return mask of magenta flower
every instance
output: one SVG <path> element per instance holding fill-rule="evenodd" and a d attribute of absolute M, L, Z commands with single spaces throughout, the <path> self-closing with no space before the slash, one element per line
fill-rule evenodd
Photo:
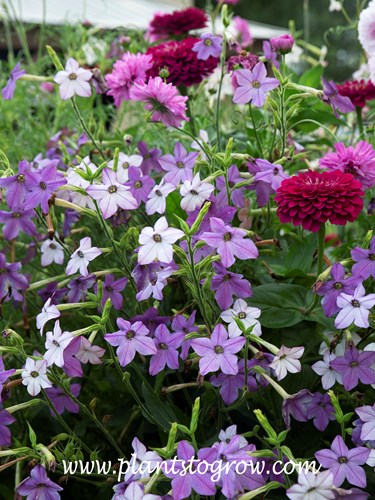
<path fill-rule="evenodd" d="M 51 400 L 58 414 L 61 415 L 65 410 L 71 413 L 78 414 L 80 410 L 79 404 L 74 402 L 70 397 L 65 394 L 62 389 L 52 387 L 45 390 L 46 393 Z M 70 386 L 69 392 L 75 397 L 78 398 L 81 388 L 80 384 L 74 383 Z M 50 412 L 53 417 L 57 417 L 56 416 L 55 412 L 50 408 Z"/>
<path fill-rule="evenodd" d="M 26 196 L 24 210 L 29 210 L 34 208 L 40 204 L 42 209 L 43 213 L 47 214 L 49 211 L 49 201 L 53 193 L 61 186 L 68 183 L 62 173 L 58 171 L 54 165 L 49 165 L 42 169 L 34 172 L 28 171 L 25 174 L 29 192 Z"/>
<path fill-rule="evenodd" d="M 323 95 L 322 100 L 326 103 L 331 106 L 333 110 L 336 117 L 339 118 L 338 110 L 342 113 L 347 113 L 353 111 L 355 111 L 355 107 L 352 102 L 350 98 L 345 96 L 340 95 L 336 84 L 332 81 L 328 81 L 323 78 Z"/>
<path fill-rule="evenodd" d="M 48 477 L 45 468 L 37 463 L 30 472 L 30 476 L 24 480 L 18 485 L 17 490 L 18 494 L 22 496 L 26 496 L 28 500 L 31 500 L 39 498 L 44 500 L 60 500 L 60 495 L 58 492 L 64 489 L 52 481 Z"/>
<path fill-rule="evenodd" d="M 308 407 L 307 413 L 308 419 L 314 419 L 313 422 L 315 426 L 319 431 L 323 432 L 328 425 L 330 420 L 335 420 L 335 413 L 329 395 L 326 393 L 315 392 Z"/>
<path fill-rule="evenodd" d="M 173 155 L 169 154 L 159 158 L 159 162 L 163 170 L 167 171 L 167 173 L 164 177 L 165 182 L 170 183 L 176 186 L 182 182 L 193 179 L 193 169 L 197 158 L 199 154 L 198 152 L 192 152 L 188 153 L 184 146 L 179 142 L 175 144 Z"/>
<path fill-rule="evenodd" d="M 117 310 L 121 310 L 123 303 L 123 296 L 121 292 L 124 290 L 128 282 L 128 278 L 126 277 L 120 278 L 116 280 L 113 274 L 109 274 L 105 276 L 102 285 L 102 299 L 101 303 L 103 308 L 108 299 L 112 300 L 111 301 L 111 305 Z M 97 284 L 95 290 L 97 293 Z"/>
<path fill-rule="evenodd" d="M 153 376 L 162 371 L 167 366 L 171 369 L 175 370 L 179 368 L 178 354 L 177 350 L 181 345 L 185 335 L 183 332 L 179 332 L 171 334 L 168 329 L 163 323 L 156 328 L 153 339 L 155 344 L 156 352 L 151 358 L 150 361 L 149 373 Z"/>
<path fill-rule="evenodd" d="M 191 346 L 200 357 L 199 364 L 201 375 L 206 375 L 207 373 L 214 372 L 220 369 L 224 374 L 231 375 L 236 375 L 238 372 L 238 360 L 236 354 L 241 350 L 245 343 L 245 337 L 228 338 L 228 333 L 223 325 L 219 324 L 214 329 L 210 338 L 200 338 L 191 340 Z"/>
<path fill-rule="evenodd" d="M 7 426 L 8 426 L 16 421 L 16 420 L 7 410 L 3 409 L 2 410 L 0 406 L 0 447 L 5 446 L 5 447 L 9 447 L 11 443 L 11 433 Z"/>
<path fill-rule="evenodd" d="M 366 476 L 364 471 L 361 466 L 365 464 L 370 454 L 370 449 L 365 447 L 359 447 L 349 450 L 345 444 L 341 436 L 337 435 L 331 445 L 331 449 L 324 449 L 315 453 L 315 456 L 322 466 L 330 470 L 334 477 L 334 483 L 338 488 L 346 479 L 350 484 L 361 487 L 366 487 Z"/>
<path fill-rule="evenodd" d="M 246 49 L 253 43 L 253 39 L 250 31 L 249 24 L 249 20 L 245 19 L 240 16 L 233 16 L 233 26 L 235 33 L 236 39 L 242 48 Z"/>
<path fill-rule="evenodd" d="M 220 57 L 221 52 L 222 48 L 222 36 L 215 36 L 210 33 L 206 33 L 200 36 L 201 40 L 193 46 L 192 51 L 197 53 L 197 58 L 201 60 L 206 60 L 211 56 L 216 58 Z"/>
<path fill-rule="evenodd" d="M 340 170 L 345 173 L 349 173 L 353 175 L 355 179 L 359 180 L 365 189 L 371 189 L 375 184 L 375 151 L 372 145 L 365 141 L 361 140 L 354 146 L 347 147 L 341 142 L 334 144 L 335 152 L 328 153 L 321 158 L 319 162 L 320 167 L 335 170 Z"/>
<path fill-rule="evenodd" d="M 2 90 L 2 96 L 4 100 L 11 100 L 13 97 L 16 86 L 16 81 L 21 78 L 25 73 L 26 75 L 26 71 L 22 69 L 20 69 L 20 62 L 18 62 L 11 72 L 8 81 L 6 85 Z"/>
<path fill-rule="evenodd" d="M 118 348 L 116 352 L 120 365 L 125 366 L 132 362 L 137 352 L 143 355 L 148 355 L 155 354 L 157 350 L 152 339 L 148 336 L 149 331 L 144 324 L 139 321 L 132 323 L 121 318 L 117 318 L 117 326 L 121 329 L 116 332 L 104 335 L 106 341 L 113 346 L 117 346 Z"/>
<path fill-rule="evenodd" d="M 130 91 L 135 83 L 141 83 L 146 81 L 146 73 L 152 66 L 152 56 L 140 53 L 134 54 L 127 52 L 122 55 L 120 59 L 115 62 L 111 73 L 105 76 L 105 78 L 108 88 L 107 94 L 113 96 L 115 106 L 119 107 L 122 102 L 130 99 Z"/>
<path fill-rule="evenodd" d="M 213 266 L 215 273 L 212 279 L 211 286 L 211 290 L 215 291 L 215 298 L 219 306 L 223 311 L 229 308 L 233 302 L 233 296 L 244 298 L 249 298 L 252 294 L 251 285 L 247 280 L 243 278 L 243 275 L 229 272 L 222 264 L 214 262 Z"/>
<path fill-rule="evenodd" d="M 179 95 L 176 87 L 171 83 L 167 84 L 159 77 L 154 78 L 150 77 L 147 84 L 143 85 L 135 83 L 130 93 L 131 100 L 137 100 L 146 102 L 145 109 L 152 112 L 151 121 L 160 121 L 167 126 L 180 127 L 182 121 L 190 121 L 186 114 L 186 102 L 189 97 Z"/>
<path fill-rule="evenodd" d="M 330 366 L 335 370 L 342 375 L 343 385 L 348 392 L 358 385 L 359 381 L 365 384 L 375 384 L 375 373 L 371 366 L 375 363 L 375 352 L 371 351 L 360 351 L 355 347 L 352 344 L 345 352 L 343 357 L 338 357 L 330 362 Z"/>
<path fill-rule="evenodd" d="M 358 247 L 354 248 L 351 252 L 351 256 L 355 263 L 352 269 L 353 275 L 358 276 L 364 280 L 372 276 L 375 280 L 375 237 L 373 237 L 370 243 L 370 247 L 368 250 Z"/>
<path fill-rule="evenodd" d="M 276 88 L 281 83 L 275 78 L 271 78 L 267 77 L 267 71 L 264 63 L 258 62 L 252 70 L 245 69 L 239 70 L 235 72 L 238 87 L 236 88 L 233 99 L 233 102 L 237 104 L 243 104 L 250 103 L 260 108 L 265 102 L 267 92 Z"/>
<path fill-rule="evenodd" d="M 280 53 L 281 54 L 285 54 L 289 53 L 292 49 L 294 44 L 294 38 L 289 34 L 285 34 L 280 36 L 276 37 L 270 39 L 270 43 L 273 50 Z"/>
<path fill-rule="evenodd" d="M 7 263 L 4 254 L 0 253 L 0 299 L 4 299 L 13 297 L 15 300 L 22 301 L 22 296 L 18 291 L 24 290 L 28 288 L 28 281 L 26 277 L 19 273 L 21 269 L 21 263 L 18 262 L 10 264 Z"/>
<path fill-rule="evenodd" d="M 185 441 L 179 441 L 177 448 L 177 460 L 173 465 L 173 461 L 167 461 L 165 465 L 164 475 L 172 480 L 172 492 L 174 500 L 181 500 L 187 498 L 191 498 L 192 490 L 200 495 L 205 496 L 215 495 L 216 491 L 216 487 L 215 483 L 211 478 L 211 473 L 209 468 L 205 466 L 206 473 L 195 473 L 200 461 L 200 453 L 198 450 L 198 459 L 195 459 L 195 451 L 192 445 Z M 188 465 L 193 458 L 194 460 L 192 469 L 188 469 Z M 185 469 L 183 465 L 185 463 Z"/>
<path fill-rule="evenodd" d="M 101 185 L 91 184 L 86 190 L 89 195 L 94 199 L 99 201 L 99 205 L 103 215 L 103 218 L 106 219 L 114 215 L 120 207 L 125 210 L 131 210 L 137 208 L 138 205 L 136 200 L 131 193 L 129 187 L 119 183 L 115 172 L 109 168 L 104 168 L 102 175 L 103 184 Z"/>
<path fill-rule="evenodd" d="M 258 255 L 258 251 L 253 241 L 249 239 L 245 239 L 246 234 L 247 234 L 245 230 L 234 228 L 225 224 L 222 220 L 215 217 L 211 217 L 210 222 L 211 232 L 205 232 L 201 234 L 199 239 L 203 241 L 209 246 L 216 249 L 217 252 L 221 259 L 223 266 L 227 268 L 234 264 L 236 256 L 239 260 L 255 259 Z"/>
<path fill-rule="evenodd" d="M 345 270 L 342 264 L 336 262 L 332 267 L 331 272 L 332 280 L 325 281 L 323 285 L 315 291 L 318 295 L 323 296 L 322 304 L 323 310 L 326 316 L 329 317 L 340 310 L 337 304 L 337 299 L 341 293 L 352 294 L 358 284 L 359 280 L 354 276 L 347 278 L 345 276 Z"/>

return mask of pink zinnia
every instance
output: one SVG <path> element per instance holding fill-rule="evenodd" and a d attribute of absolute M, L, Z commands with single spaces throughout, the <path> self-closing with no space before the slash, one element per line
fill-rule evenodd
<path fill-rule="evenodd" d="M 164 83 L 160 77 L 150 78 L 147 84 L 139 84 L 135 83 L 130 93 L 130 98 L 134 100 L 138 100 L 146 102 L 145 109 L 152 112 L 152 121 L 161 121 L 164 125 L 169 126 L 179 127 L 182 121 L 190 121 L 186 114 L 186 102 L 189 97 L 179 95 L 176 87 L 171 84 Z"/>
<path fill-rule="evenodd" d="M 115 105 L 120 106 L 122 101 L 130 100 L 129 94 L 134 83 L 141 83 L 146 81 L 146 73 L 152 66 L 152 59 L 150 55 L 143 54 L 139 53 L 135 54 L 128 52 L 123 54 L 122 58 L 115 62 L 112 73 L 108 74 L 105 78 L 109 89 L 107 94 L 113 96 Z"/>
<path fill-rule="evenodd" d="M 355 147 L 351 146 L 347 147 L 341 142 L 334 145 L 336 152 L 326 154 L 320 161 L 320 166 L 324 168 L 339 170 L 343 172 L 352 174 L 354 178 L 360 181 L 365 189 L 371 189 L 375 184 L 375 151 L 371 145 L 365 141 L 360 141 Z"/>

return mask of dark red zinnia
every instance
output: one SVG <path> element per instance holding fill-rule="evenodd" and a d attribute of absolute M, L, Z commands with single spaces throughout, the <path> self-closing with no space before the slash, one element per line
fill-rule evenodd
<path fill-rule="evenodd" d="M 304 228 L 314 232 L 318 231 L 322 223 L 329 221 L 333 224 L 344 225 L 349 221 L 354 221 L 359 215 L 363 207 L 363 193 L 361 183 L 354 179 L 353 175 L 334 170 L 327 172 L 307 171 L 293 176 L 283 181 L 280 187 L 276 192 L 275 200 L 278 206 L 277 213 L 282 223 L 292 222 L 295 226 L 300 225 Z"/>
<path fill-rule="evenodd" d="M 170 14 L 156 14 L 150 23 L 148 32 L 151 42 L 168 39 L 169 37 L 187 33 L 192 30 L 205 28 L 208 20 L 206 13 L 202 9 L 192 7 L 179 11 L 175 11 Z"/>
<path fill-rule="evenodd" d="M 151 55 L 153 60 L 153 66 L 146 75 L 154 77 L 159 76 L 161 70 L 167 68 L 169 75 L 166 82 L 176 85 L 183 85 L 187 87 L 199 83 L 211 73 L 217 67 L 219 60 L 211 56 L 205 61 L 201 60 L 197 58 L 197 53 L 192 51 L 193 46 L 201 39 L 194 37 L 189 37 L 180 41 L 175 40 L 163 43 L 148 49 L 146 53 Z"/>
<path fill-rule="evenodd" d="M 375 86 L 369 81 L 361 80 L 359 81 L 355 80 L 353 81 L 347 81 L 340 85 L 337 85 L 338 89 L 340 95 L 345 96 L 350 98 L 353 104 L 357 107 L 363 108 L 367 101 L 375 99 Z"/>

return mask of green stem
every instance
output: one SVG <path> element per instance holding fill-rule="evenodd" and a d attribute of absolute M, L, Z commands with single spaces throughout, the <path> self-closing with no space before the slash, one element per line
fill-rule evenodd
<path fill-rule="evenodd" d="M 75 100 L 74 96 L 71 100 L 73 108 L 84 130 L 90 139 L 94 146 L 100 153 L 104 161 L 106 161 L 106 159 L 101 149 L 90 132 L 83 118 L 75 101 Z"/>
<path fill-rule="evenodd" d="M 322 223 L 318 232 L 318 245 L 317 268 L 317 279 L 322 274 L 323 270 L 324 253 L 325 247 L 325 225 L 326 224 Z M 315 308 L 319 300 L 319 295 L 315 294 L 314 298 L 309 307 L 303 312 L 307 315 Z"/>
<path fill-rule="evenodd" d="M 260 157 L 264 158 L 263 157 L 263 151 L 262 144 L 259 137 L 256 126 L 252 108 L 251 104 L 250 102 L 249 107 L 250 115 L 252 122 L 255 136 L 258 146 L 260 153 Z"/>
<path fill-rule="evenodd" d="M 362 136 L 364 135 L 364 131 L 362 113 L 362 109 L 358 106 L 356 106 L 356 110 L 358 129 L 359 127 L 360 136 Z"/>

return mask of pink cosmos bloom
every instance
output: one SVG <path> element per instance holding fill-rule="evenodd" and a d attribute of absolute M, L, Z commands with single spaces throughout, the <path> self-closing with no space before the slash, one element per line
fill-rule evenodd
<path fill-rule="evenodd" d="M 231 375 L 236 375 L 238 372 L 238 360 L 236 354 L 241 350 L 245 343 L 245 337 L 228 338 L 228 333 L 223 325 L 218 324 L 213 331 L 211 337 L 192 339 L 191 346 L 200 357 L 199 364 L 201 375 L 205 375 L 211 372 L 214 372 L 220 369 L 224 374 Z"/>
<path fill-rule="evenodd" d="M 71 275 L 79 271 L 82 276 L 89 276 L 88 267 L 89 262 L 93 260 L 97 257 L 103 253 L 99 248 L 91 246 L 91 237 L 86 237 L 80 240 L 80 246 L 71 256 L 66 269 L 66 274 Z"/>
<path fill-rule="evenodd" d="M 335 320 L 335 325 L 337 329 L 345 329 L 353 323 L 360 328 L 369 328 L 369 311 L 375 304 L 375 294 L 365 295 L 366 291 L 362 284 L 360 283 L 355 290 L 353 296 L 342 292 L 337 299 L 337 306 L 341 309 Z"/>
<path fill-rule="evenodd" d="M 147 227 L 143 229 L 139 237 L 140 248 L 138 254 L 138 263 L 142 265 L 151 263 L 154 259 L 158 259 L 160 262 L 170 264 L 173 260 L 173 245 L 176 241 L 184 236 L 183 231 L 173 228 L 169 228 L 168 223 L 165 217 L 161 217 L 155 224 L 154 228 L 150 227 Z"/>
<path fill-rule="evenodd" d="M 233 99 L 233 102 L 237 104 L 245 104 L 250 102 L 260 108 L 265 102 L 267 92 L 276 88 L 281 83 L 275 78 L 271 78 L 267 77 L 267 71 L 264 63 L 258 62 L 252 70 L 244 69 L 236 71 L 235 73 L 238 86 L 235 91 Z"/>
<path fill-rule="evenodd" d="M 114 64 L 112 72 L 104 77 L 109 89 L 106 94 L 113 96 L 115 106 L 119 107 L 122 102 L 130 99 L 130 91 L 135 83 L 141 83 L 146 81 L 146 73 L 152 66 L 152 56 L 140 53 L 134 54 L 127 52 L 118 60 Z"/>
<path fill-rule="evenodd" d="M 345 173 L 351 173 L 354 177 L 360 181 L 365 189 L 371 189 L 375 184 L 375 150 L 370 143 L 363 141 L 359 141 L 357 145 L 347 147 L 341 142 L 334 145 L 336 152 L 332 153 L 327 153 L 319 162 L 320 167 L 335 170 L 340 170 Z"/>
<path fill-rule="evenodd" d="M 137 208 L 138 204 L 130 191 L 130 187 L 123 185 L 119 183 L 115 172 L 109 168 L 104 168 L 102 175 L 103 185 L 91 184 L 86 190 L 89 195 L 94 199 L 99 201 L 99 205 L 103 215 L 103 218 L 106 219 L 114 215 L 120 207 L 125 210 L 131 210 Z"/>
<path fill-rule="evenodd" d="M 160 121 L 167 126 L 180 127 L 182 121 L 190 121 L 186 114 L 186 102 L 189 97 L 179 95 L 176 87 L 172 83 L 167 84 L 159 77 L 153 78 L 151 77 L 146 84 L 137 84 L 136 82 L 130 92 L 130 99 L 137 100 L 146 102 L 145 109 L 152 112 L 151 121 Z"/>
<path fill-rule="evenodd" d="M 216 58 L 220 56 L 222 48 L 222 36 L 215 36 L 210 33 L 206 33 L 201 36 L 201 40 L 193 46 L 192 51 L 197 53 L 197 58 L 203 60 L 207 60 L 211 56 Z"/>
<path fill-rule="evenodd" d="M 247 234 L 245 230 L 234 228 L 225 224 L 222 220 L 211 216 L 210 223 L 211 232 L 204 232 L 199 239 L 203 241 L 209 246 L 216 249 L 217 253 L 220 255 L 223 266 L 227 268 L 231 266 L 235 261 L 235 256 L 241 260 L 254 259 L 258 257 L 258 251 L 253 241 L 249 239 L 245 239 L 246 234 Z"/>
<path fill-rule="evenodd" d="M 65 71 L 60 71 L 55 75 L 54 81 L 59 84 L 59 92 L 62 99 L 66 100 L 76 95 L 84 97 L 88 97 L 91 96 L 91 88 L 88 82 L 92 77 L 91 71 L 80 68 L 78 63 L 75 59 L 69 58 L 66 64 Z"/>
<path fill-rule="evenodd" d="M 337 435 L 331 445 L 331 449 L 324 449 L 317 452 L 315 456 L 322 466 L 330 470 L 334 477 L 334 484 L 339 488 L 346 478 L 350 484 L 361 487 L 366 487 L 366 475 L 362 467 L 366 462 L 370 453 L 370 449 L 365 447 L 359 447 L 349 450 L 345 443 L 340 435 Z"/>

